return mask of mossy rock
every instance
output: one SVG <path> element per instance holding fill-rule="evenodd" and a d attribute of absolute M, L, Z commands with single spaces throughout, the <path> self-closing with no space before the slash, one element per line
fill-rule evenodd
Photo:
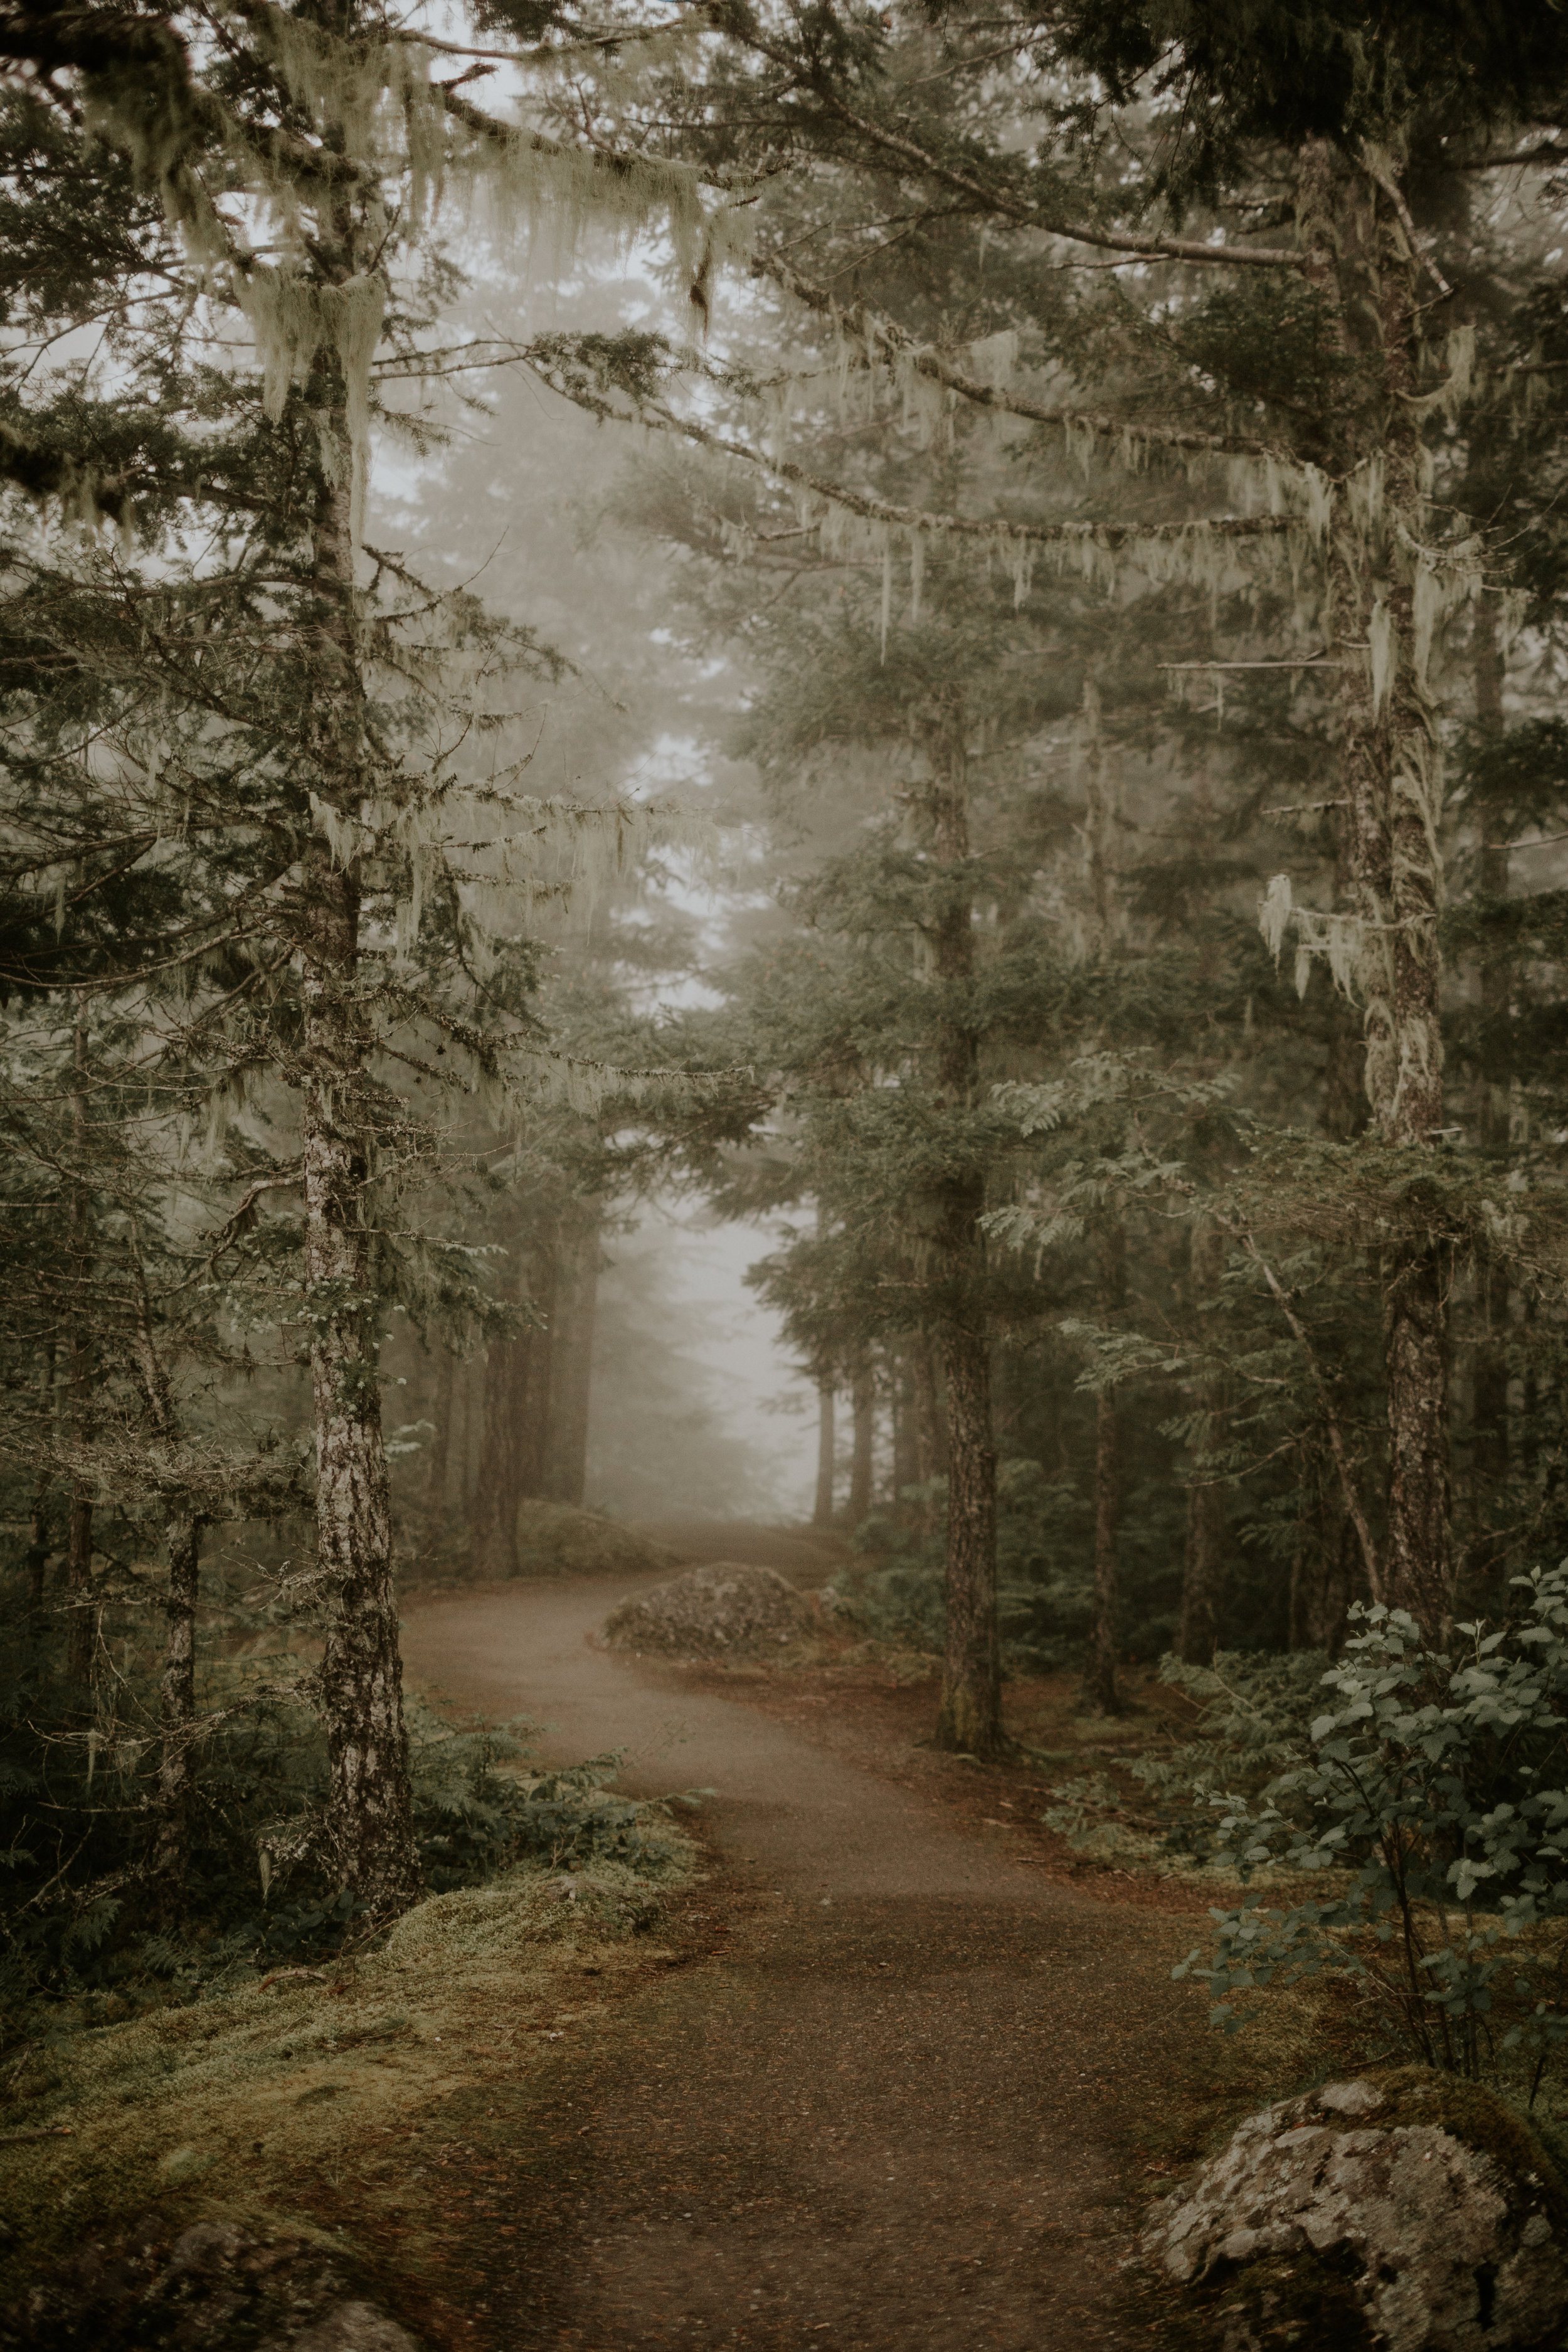
<path fill-rule="evenodd" d="M 1374 2118 L 1381 2126 L 1436 2126 L 1464 2145 L 1491 2158 L 1510 2178 L 1539 2179 L 1541 2202 L 1555 2230 L 1568 2244 L 1568 2180 L 1562 2158 L 1518 2107 L 1483 2084 L 1419 2065 L 1369 2071 L 1364 2079 L 1375 2085 L 1388 2104 Z"/>
<path fill-rule="evenodd" d="M 1212 2294 L 1193 2299 L 1162 2324 L 1158 2340 L 1167 2352 L 1375 2352 L 1379 2342 L 1365 2310 L 1355 2276 L 1331 2257 L 1311 2255 L 1304 2259 L 1275 2258 L 1250 2264 L 1226 2279 Z"/>
<path fill-rule="evenodd" d="M 527 1500 L 521 1506 L 518 1527 L 519 1573 L 525 1577 L 623 1576 L 669 1571 L 680 1564 L 679 1556 L 664 1546 L 594 1512 L 541 1500 Z"/>
<path fill-rule="evenodd" d="M 205 2216 L 176 2231 L 164 2212 L 153 2211 L 129 2231 L 80 2237 L 57 2267 L 39 2269 L 25 2299 L 0 2315 L 0 2349 L 8 2352 L 151 2352 L 151 2347 L 180 2347 L 180 2352 L 274 2352 L 300 2341 L 342 2352 L 421 2352 L 420 2342 L 383 2308 L 374 2285 L 348 2254 L 317 2238 L 262 2228 L 226 2214 Z"/>
<path fill-rule="evenodd" d="M 766 1568 L 721 1561 L 702 1565 L 625 1601 L 607 1617 L 601 1632 L 607 1646 L 643 1654 L 731 1659 L 779 1654 L 811 1638 L 818 1622 L 810 1603 L 777 1572 Z"/>
<path fill-rule="evenodd" d="M 1485 2087 L 1421 2067 L 1387 2068 L 1279 2104 L 1243 2119 L 1225 2149 L 1154 2210 L 1142 2242 L 1152 2267 L 1182 2290 L 1167 2332 L 1172 2343 L 1249 2352 L 1278 2345 L 1378 2345 L 1392 2352 L 1542 2352 L 1558 2346 L 1568 2312 L 1568 2185 L 1551 2149 L 1515 2106 Z"/>

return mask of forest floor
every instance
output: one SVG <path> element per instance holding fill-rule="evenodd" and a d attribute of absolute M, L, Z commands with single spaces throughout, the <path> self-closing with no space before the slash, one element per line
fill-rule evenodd
<path fill-rule="evenodd" d="M 679 1965 L 622 1988 L 594 2034 L 562 2041 L 547 2075 L 531 2078 L 527 2117 L 470 2115 L 444 2165 L 447 2236 L 425 2253 L 414 2318 L 439 2341 L 504 2352 L 552 2344 L 604 2352 L 647 2345 L 843 2347 L 843 2352 L 1121 2346 L 1161 2342 L 1173 2314 L 1131 2259 L 1146 2204 L 1251 2106 L 1338 2069 L 1321 2010 L 1281 1999 L 1260 2038 L 1225 2042 L 1207 2030 L 1203 1989 L 1171 1981 L 1171 1967 L 1200 1939 L 1211 1890 L 1190 1879 L 1084 1863 L 1042 1825 L 1049 1765 L 978 1766 L 927 1748 L 935 1696 L 919 1662 L 829 1643 L 816 1664 L 729 1668 L 613 1656 L 591 1640 L 611 1606 L 650 1579 L 532 1582 L 440 1596 L 411 1609 L 405 1648 L 414 1681 L 459 1710 L 532 1717 L 552 1761 L 624 1748 L 622 1786 L 638 1794 L 703 1787 L 704 1874 L 668 1905 L 658 1936 Z M 1009 1685 L 1011 1727 L 1055 1765 L 1092 1769 L 1153 1730 L 1173 1696 L 1143 1677 L 1121 1723 L 1082 1722 L 1067 1680 Z M 472 2202 L 508 2180 L 521 2234 L 503 2242 Z M 722 1549 L 766 1562 L 767 1539 L 732 1530 Z"/>
<path fill-rule="evenodd" d="M 543 1762 L 625 1750 L 620 1789 L 643 1796 L 703 1789 L 695 1867 L 651 1879 L 608 1865 L 432 1898 L 366 1955 L 33 2046 L 0 2087 L 0 2347 L 31 2352 L 169 2340 L 226 2351 L 254 2338 L 350 2352 L 350 2339 L 310 2328 L 330 2290 L 384 2311 L 436 2352 L 629 2352 L 650 2346 L 837 2352 L 1046 2352 L 1177 2342 L 1177 2313 L 1132 2257 L 1146 2207 L 1255 2105 L 1351 2069 L 1367 2053 L 1331 2000 L 1271 1991 L 1258 2024 L 1234 2041 L 1209 2032 L 1204 1989 L 1171 1979 L 1222 1893 L 1147 1854 L 1083 1855 L 1045 1824 L 1053 1782 L 1116 1770 L 1129 1750 L 1165 1738 L 1185 1703 L 1146 1675 L 1129 1677 L 1129 1713 L 1113 1723 L 1081 1718 L 1069 1677 L 1008 1684 L 1019 1760 L 991 1768 L 931 1750 L 933 1663 L 835 1628 L 778 1664 L 726 1666 L 615 1655 L 593 1640 L 609 1610 L 663 1573 L 540 1580 L 411 1595 L 404 1633 L 409 1681 L 454 1717 L 530 1718 Z M 689 1557 L 721 1549 L 819 1583 L 822 1558 L 795 1537 L 715 1529 L 657 1531 Z M 179 2262 L 193 2223 L 218 2248 L 187 2293 Z M 178 2319 L 177 2338 L 148 2332 L 153 2305 Z"/>

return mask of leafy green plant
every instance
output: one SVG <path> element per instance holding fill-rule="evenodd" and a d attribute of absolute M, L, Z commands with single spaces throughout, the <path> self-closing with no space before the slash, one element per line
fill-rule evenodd
<path fill-rule="evenodd" d="M 996 1475 L 998 1612 L 1005 1659 L 1013 1668 L 1047 1673 L 1079 1657 L 1089 1622 L 1091 1570 L 1086 1504 L 1070 1479 L 1052 1480 L 1037 1461 L 1017 1458 L 1001 1462 Z M 855 1563 L 839 1571 L 831 1586 L 838 1611 L 877 1638 L 940 1650 L 944 1633 L 943 1577 L 946 1480 L 907 1492 L 904 1500 L 937 1506 L 937 1525 L 927 1534 L 888 1517 L 874 1515 L 851 1535 Z"/>
<path fill-rule="evenodd" d="M 1214 2021 L 1231 2031 L 1240 2022 L 1234 1997 L 1250 1988 L 1336 1973 L 1359 1979 L 1424 2063 L 1472 2078 L 1495 2073 L 1508 2053 L 1534 2053 L 1533 2095 L 1552 2052 L 1568 2032 L 1563 1996 L 1568 1960 L 1568 1565 L 1514 1580 L 1522 1607 L 1500 1626 L 1479 1621 L 1455 1628 L 1456 1651 L 1432 1647 L 1407 1613 L 1364 1607 L 1342 1662 L 1321 1677 L 1331 1701 L 1310 1725 L 1306 1754 L 1253 1796 L 1197 1791 L 1221 1816 L 1217 1854 L 1247 1880 L 1263 1868 L 1333 1875 L 1321 1898 L 1271 1906 L 1252 1896 L 1217 1918 L 1215 1949 L 1205 1965 L 1194 1951 L 1175 1973 L 1205 1980 L 1215 1996 Z"/>

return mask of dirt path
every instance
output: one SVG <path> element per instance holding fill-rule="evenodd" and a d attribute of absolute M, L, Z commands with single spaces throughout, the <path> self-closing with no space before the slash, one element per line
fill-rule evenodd
<path fill-rule="evenodd" d="M 1093 1902 L 992 1850 L 922 1796 L 737 1698 L 693 1685 L 679 1670 L 597 1652 L 585 1637 L 631 1585 L 601 1580 L 530 1584 L 416 1606 L 405 1628 L 409 1673 L 426 1688 L 497 1716 L 525 1712 L 548 1727 L 542 1748 L 555 1761 L 625 1746 L 625 1783 L 639 1793 L 711 1785 L 699 1825 L 739 1896 L 728 1950 L 691 1963 L 620 2005 L 531 2099 L 518 2253 L 485 2263 L 472 2342 L 503 2352 L 564 2343 L 599 2352 L 650 2344 L 1026 2352 L 1151 2342 L 1149 2313 L 1130 2307 L 1119 2279 L 1146 2182 L 1130 2179 L 1140 2109 L 1157 2099 L 1194 2021 L 1139 1911 Z M 719 1911 L 714 1887 L 698 1887 L 688 1908 L 698 1923 Z"/>

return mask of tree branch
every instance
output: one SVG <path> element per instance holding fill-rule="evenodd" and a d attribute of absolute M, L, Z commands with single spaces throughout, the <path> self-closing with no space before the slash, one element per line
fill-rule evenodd
<path fill-rule="evenodd" d="M 1141 235 L 1049 217 L 1037 206 L 985 184 L 964 171 L 944 162 L 912 139 L 851 109 L 821 69 L 814 70 L 760 36 L 733 5 L 713 8 L 714 23 L 798 80 L 806 80 L 816 98 L 844 122 L 877 145 L 1017 225 L 1098 248 L 1151 259 L 1171 259 L 1199 264 L 1301 268 L 1305 256 L 1294 249 L 1215 246 L 1198 240 Z"/>
<path fill-rule="evenodd" d="M 873 354 L 878 346 L 907 355 L 916 372 L 975 404 L 1038 423 L 1089 431 L 1107 438 L 1131 435 L 1153 446 L 1235 456 L 1276 457 L 1289 462 L 1289 451 L 1250 436 L 1211 433 L 1196 428 L 1163 426 L 1062 405 L 1044 404 L 968 374 L 945 361 L 936 350 L 863 303 L 841 307 L 826 290 L 778 257 L 758 257 L 751 265 L 752 277 L 768 278 L 792 297 L 860 339 Z"/>

